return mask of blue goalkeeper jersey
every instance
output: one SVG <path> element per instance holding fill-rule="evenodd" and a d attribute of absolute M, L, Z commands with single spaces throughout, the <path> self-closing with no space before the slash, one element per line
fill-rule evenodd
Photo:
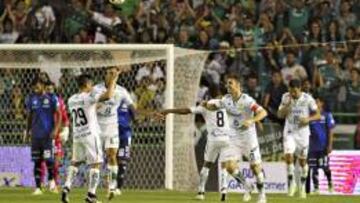
<path fill-rule="evenodd" d="M 321 115 L 321 119 L 316 121 L 312 121 L 310 124 L 310 129 L 311 133 L 310 138 L 310 145 L 309 152 L 324 151 L 326 150 L 328 143 L 328 139 L 329 131 L 333 128 L 335 127 L 335 121 L 331 113 L 329 112 L 322 112 Z"/>
<path fill-rule="evenodd" d="M 52 94 L 45 94 L 41 95 L 37 94 L 31 94 L 26 98 L 25 103 L 26 108 L 27 112 L 31 114 L 32 118 L 31 129 L 32 138 L 38 139 L 49 138 L 51 133 L 55 126 L 55 113 L 59 105 L 58 99 L 56 95 Z"/>
<path fill-rule="evenodd" d="M 128 104 L 124 101 L 122 100 L 119 107 L 117 113 L 118 111 L 118 120 L 119 128 L 126 129 L 130 129 L 131 127 L 131 122 L 133 117 L 133 113 L 129 108 Z M 124 135 L 120 135 L 120 137 L 122 136 Z"/>

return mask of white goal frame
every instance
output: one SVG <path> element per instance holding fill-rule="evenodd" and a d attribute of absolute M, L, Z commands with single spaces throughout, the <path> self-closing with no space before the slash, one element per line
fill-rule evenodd
<path fill-rule="evenodd" d="M 85 50 L 89 51 L 104 50 L 112 51 L 121 50 L 165 50 L 167 55 L 163 57 L 166 59 L 166 79 L 165 102 L 165 108 L 174 108 L 174 66 L 175 62 L 174 49 L 174 45 L 170 44 L 102 44 L 0 44 L 0 50 L 3 51 L 19 51 L 34 50 L 38 51 L 43 50 L 55 51 L 66 50 Z M 173 189 L 174 172 L 173 163 L 173 148 L 174 116 L 173 114 L 169 114 L 166 119 L 165 152 L 165 188 L 171 190 Z"/>

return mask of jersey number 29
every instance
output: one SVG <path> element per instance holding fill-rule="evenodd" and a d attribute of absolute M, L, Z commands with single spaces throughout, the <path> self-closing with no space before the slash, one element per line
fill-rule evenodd
<path fill-rule="evenodd" d="M 88 122 L 85 114 L 83 109 L 81 108 L 77 108 L 79 109 L 73 109 L 72 112 L 72 116 L 74 120 L 75 126 L 77 127 L 86 125 Z"/>

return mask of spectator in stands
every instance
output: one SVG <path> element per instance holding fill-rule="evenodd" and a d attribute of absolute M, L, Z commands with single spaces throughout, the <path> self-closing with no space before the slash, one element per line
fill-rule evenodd
<path fill-rule="evenodd" d="M 339 43 L 343 41 L 342 35 L 341 35 L 338 23 L 336 20 L 334 20 L 329 23 L 326 37 L 326 41 L 330 43 L 331 49 L 332 50 L 335 52 L 339 53 L 343 53 L 347 52 L 346 45 L 345 43 Z"/>
<path fill-rule="evenodd" d="M 18 85 L 15 85 L 12 90 L 11 95 L 11 107 L 10 107 L 12 110 L 11 115 L 12 113 L 12 119 L 23 121 L 24 119 L 24 96 L 21 89 Z"/>
<path fill-rule="evenodd" d="M 346 86 L 347 94 L 346 99 L 346 103 L 345 107 L 346 111 L 351 112 L 353 112 L 356 107 L 357 104 L 360 100 L 360 70 L 358 69 L 353 68 L 351 71 L 351 76 L 349 81 L 347 81 Z"/>
<path fill-rule="evenodd" d="M 288 11 L 287 16 L 287 23 L 285 23 L 289 28 L 294 35 L 295 37 L 300 38 L 302 37 L 303 30 L 307 28 L 308 22 L 310 18 L 310 10 L 309 8 L 305 6 L 304 0 L 298 0 L 296 1 L 292 1 L 293 5 L 291 7 Z"/>
<path fill-rule="evenodd" d="M 78 34 L 79 33 L 81 29 L 86 29 L 87 25 L 89 24 L 86 10 L 84 5 L 81 0 L 71 0 L 70 6 L 69 4 L 65 9 L 69 12 L 65 12 L 63 24 L 63 31 L 67 40 L 74 39 L 74 35 Z"/>
<path fill-rule="evenodd" d="M 256 74 L 255 73 L 251 73 L 246 79 L 246 83 L 244 86 L 244 92 L 246 93 L 256 100 L 256 102 L 260 104 L 261 103 L 263 98 L 262 97 L 262 92 L 261 88 L 258 83 L 258 78 Z"/>
<path fill-rule="evenodd" d="M 10 18 L 8 16 L 10 15 L 11 5 L 8 4 L 0 17 L 0 43 L 5 43 L 10 44 L 15 43 L 19 36 L 19 33 L 14 25 L 14 21 L 13 20 L 9 20 L 12 19 L 14 19 L 14 17 L 9 19 Z"/>
<path fill-rule="evenodd" d="M 286 61 L 286 66 L 281 69 L 282 75 L 283 78 L 286 85 L 288 85 L 289 81 L 293 79 L 295 79 L 302 80 L 307 79 L 308 76 L 306 71 L 304 67 L 302 65 L 301 66 L 297 60 L 297 54 L 293 51 L 289 51 L 287 52 Z"/>
<path fill-rule="evenodd" d="M 329 50 L 326 54 L 325 57 L 326 62 L 324 64 L 320 65 L 315 68 L 314 79 L 314 85 L 319 87 L 319 92 L 320 90 L 323 97 L 324 97 L 327 104 L 331 111 L 334 111 L 336 106 L 339 89 L 341 85 L 341 81 L 340 74 L 341 76 L 341 71 L 339 63 L 339 59 L 337 57 L 334 52 Z"/>
<path fill-rule="evenodd" d="M 177 42 L 178 40 L 177 46 L 184 48 L 192 48 L 193 46 L 193 45 L 189 39 L 189 34 L 187 30 L 185 29 L 181 29 L 178 35 L 178 37 Z"/>
<path fill-rule="evenodd" d="M 231 54 L 228 62 L 230 65 L 227 71 L 229 73 L 233 73 L 238 75 L 239 76 L 245 76 L 249 74 L 250 74 L 250 68 L 251 58 L 248 51 L 240 49 L 245 48 L 244 38 L 243 37 L 240 33 L 236 33 L 233 37 L 233 51 Z"/>
<path fill-rule="evenodd" d="M 271 83 L 269 83 L 265 90 L 265 92 L 263 104 L 264 108 L 266 108 L 269 114 L 269 119 L 272 121 L 276 122 L 280 122 L 281 121 L 277 116 L 277 111 L 279 106 L 281 102 L 282 95 L 287 92 L 287 87 L 284 83 L 283 81 L 281 72 L 278 70 L 276 70 L 272 72 Z"/>
<path fill-rule="evenodd" d="M 358 120 L 354 137 L 354 149 L 360 150 L 360 120 Z M 358 107 L 358 116 L 360 116 L 360 103 L 359 101 L 357 105 Z"/>
<path fill-rule="evenodd" d="M 352 8 L 351 1 L 349 0 L 342 0 L 340 5 L 340 9 L 339 24 L 340 25 L 341 33 L 343 34 L 345 33 L 345 29 L 349 27 L 350 26 L 354 26 L 356 23 L 356 16 L 355 14 L 351 12 L 351 6 Z"/>

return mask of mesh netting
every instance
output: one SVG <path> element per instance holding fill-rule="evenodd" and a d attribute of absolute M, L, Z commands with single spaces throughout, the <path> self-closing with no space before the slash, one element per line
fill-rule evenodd
<path fill-rule="evenodd" d="M 77 91 L 75 77 L 82 73 L 88 73 L 93 76 L 95 82 L 101 82 L 105 72 L 105 68 L 111 66 L 120 66 L 131 67 L 130 71 L 121 74 L 118 83 L 128 89 L 140 109 L 151 110 L 158 110 L 164 108 L 166 97 L 165 91 L 167 70 L 166 69 L 168 61 L 165 49 L 153 50 L 127 50 L 112 51 L 102 50 L 98 51 L 90 50 L 35 50 L 18 51 L 12 50 L 0 51 L 0 104 L 1 108 L 0 121 L 0 145 L 7 146 L 22 145 L 22 134 L 25 127 L 25 120 L 24 99 L 31 91 L 30 85 L 31 81 L 36 75 L 46 73 L 57 84 L 60 95 L 66 100 Z M 164 188 L 165 178 L 165 123 L 146 118 L 140 116 L 133 126 L 133 133 L 131 157 L 126 187 L 133 189 L 149 189 Z M 173 140 L 174 189 L 183 190 L 193 189 L 198 178 L 194 155 L 193 140 L 193 118 L 185 116 L 175 116 Z M 194 105 L 199 82 L 202 70 L 207 54 L 183 49 L 175 49 L 174 97 L 174 107 L 181 107 Z M 68 165 L 71 154 L 71 142 L 66 145 L 66 156 L 64 160 L 64 166 Z M 86 182 L 86 176 L 83 171 L 83 182 Z"/>

